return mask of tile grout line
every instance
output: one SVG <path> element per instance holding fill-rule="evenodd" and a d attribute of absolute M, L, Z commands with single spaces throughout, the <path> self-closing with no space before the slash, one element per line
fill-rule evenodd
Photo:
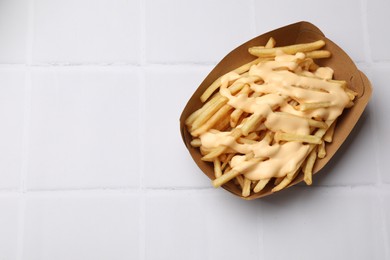
<path fill-rule="evenodd" d="M 212 186 L 196 187 L 163 186 L 165 187 L 127 187 L 109 188 L 105 187 L 99 188 L 85 188 L 63 189 L 47 189 L 29 190 L 23 193 L 19 190 L 13 190 L 15 189 L 7 190 L 0 190 L 0 196 L 11 195 L 15 195 L 22 194 L 25 196 L 30 196 L 42 194 L 60 194 L 64 195 L 67 194 L 71 195 L 79 193 L 80 194 L 106 193 L 107 194 L 127 194 L 137 192 L 141 193 L 148 194 L 156 192 L 165 192 L 169 193 L 174 192 L 191 192 L 208 191 L 212 191 L 216 189 Z M 309 188 L 326 190 L 347 189 L 368 189 L 379 188 L 384 190 L 386 189 L 390 189 L 390 184 L 384 183 L 380 185 L 374 184 L 341 185 L 317 185 L 309 187 L 305 186 L 296 186 L 293 188 Z"/>
<path fill-rule="evenodd" d="M 26 211 L 26 182 L 28 170 L 29 154 L 31 115 L 32 82 L 31 74 L 32 54 L 33 36 L 34 14 L 34 0 L 28 0 L 28 22 L 26 46 L 25 45 L 26 50 L 25 79 L 25 86 L 24 109 L 24 119 L 22 143 L 22 160 L 21 165 L 20 188 L 19 194 L 20 198 L 19 205 L 18 222 L 17 249 L 17 259 L 22 260 L 24 257 L 24 243 Z"/>
<path fill-rule="evenodd" d="M 140 52 L 140 63 L 101 63 L 97 62 L 89 63 L 60 63 L 62 62 L 54 63 L 31 63 L 30 65 L 31 67 L 42 68 L 78 68 L 87 67 L 96 68 L 115 67 L 119 68 L 123 67 L 126 68 L 130 67 L 135 68 L 140 67 L 159 66 L 157 67 L 186 66 L 192 67 L 195 66 L 204 67 L 211 66 L 215 66 L 215 62 L 165 62 L 167 63 L 161 62 L 147 62 L 142 53 L 146 51 L 142 48 Z M 12 67 L 23 66 L 26 64 L 18 63 L 0 63 L 0 66 Z"/>
<path fill-rule="evenodd" d="M 23 143 L 22 152 L 21 176 L 20 181 L 20 193 L 23 194 L 27 193 L 26 182 L 28 169 L 29 155 L 30 132 L 31 116 L 31 98 L 32 92 L 31 71 L 28 67 L 25 69 L 26 77 L 25 82 L 24 113 L 23 118 L 24 116 L 24 121 L 22 143 Z"/>
<path fill-rule="evenodd" d="M 139 128 L 139 134 L 138 132 L 139 140 L 139 157 L 140 155 L 139 161 L 140 165 L 139 170 L 139 189 L 140 193 L 139 210 L 139 244 L 138 246 L 139 252 L 138 252 L 140 260 L 146 259 L 146 193 L 144 184 L 145 172 L 145 149 L 146 151 L 144 136 L 143 134 L 145 130 L 146 126 L 145 118 L 146 110 L 146 75 L 145 71 L 146 59 L 146 49 L 145 45 L 146 41 L 146 0 L 141 0 L 139 4 L 140 18 L 140 42 L 139 40 L 140 48 L 140 59 L 139 82 Z"/>
<path fill-rule="evenodd" d="M 217 64 L 213 62 L 182 62 L 160 63 L 155 62 L 149 63 L 144 62 L 143 64 L 127 63 L 75 63 L 61 63 L 29 64 L 27 67 L 37 69 L 101 69 L 117 69 L 140 68 L 184 68 L 212 68 Z M 378 61 L 368 60 L 368 58 L 364 58 L 368 61 L 356 61 L 357 65 L 362 64 L 366 64 L 369 66 L 375 65 L 390 66 L 390 60 L 382 60 Z M 22 68 L 26 67 L 26 64 L 18 63 L 13 64 L 7 63 L 0 63 L 0 69 L 7 68 Z M 370 51 L 365 50 L 364 49 L 365 53 Z"/>
<path fill-rule="evenodd" d="M 139 234 L 139 254 L 141 260 L 145 258 L 145 230 L 146 226 L 145 219 L 145 192 L 146 192 L 144 184 L 145 164 L 145 141 L 143 135 L 145 128 L 145 120 L 144 116 L 145 112 L 145 73 L 142 69 L 139 73 L 140 78 L 139 91 L 139 119 L 138 117 L 139 122 L 138 126 L 139 132 L 138 134 L 139 138 L 139 185 L 138 189 L 140 194 L 139 215 L 139 225 L 140 229 Z"/>

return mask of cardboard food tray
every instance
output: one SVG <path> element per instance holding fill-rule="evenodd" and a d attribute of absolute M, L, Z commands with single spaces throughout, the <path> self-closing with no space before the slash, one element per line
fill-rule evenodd
<path fill-rule="evenodd" d="M 350 88 L 358 93 L 358 95 L 355 100 L 355 104 L 352 108 L 344 110 L 343 114 L 339 117 L 332 143 L 326 145 L 327 156 L 323 159 L 318 159 L 314 166 L 313 174 L 318 173 L 333 156 L 352 130 L 365 108 L 372 94 L 372 88 L 370 83 L 366 76 L 358 70 L 356 66 L 349 56 L 339 47 L 329 39 L 315 26 L 308 22 L 298 22 L 269 32 L 254 38 L 250 40 L 233 50 L 221 60 L 203 81 L 194 93 L 188 102 L 183 111 L 180 118 L 180 127 L 182 138 L 193 159 L 206 176 L 207 175 L 212 181 L 214 179 L 213 164 L 201 160 L 201 155 L 198 148 L 195 148 L 190 145 L 192 138 L 186 128 L 184 122 L 188 116 L 204 104 L 199 99 L 205 89 L 219 77 L 228 72 L 256 58 L 248 53 L 248 48 L 254 46 L 265 45 L 271 35 L 276 41 L 277 46 L 282 46 L 300 43 L 310 42 L 322 39 L 327 43 L 323 49 L 328 50 L 332 53 L 331 58 L 315 60 L 321 66 L 330 66 L 334 71 L 334 79 L 342 80 L 346 80 Z M 221 186 L 228 191 L 244 199 L 254 199 L 266 196 L 271 194 L 272 185 L 268 185 L 260 192 L 245 198 L 241 197 L 241 191 L 234 183 L 230 182 Z M 303 180 L 303 175 L 301 172 L 289 186 L 293 186 Z"/>

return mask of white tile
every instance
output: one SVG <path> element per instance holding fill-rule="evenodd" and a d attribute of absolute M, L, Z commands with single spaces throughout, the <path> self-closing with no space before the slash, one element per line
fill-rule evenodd
<path fill-rule="evenodd" d="M 139 1 L 132 1 L 120 0 L 116 1 L 104 0 L 87 0 L 83 1 L 71 0 L 66 1 L 56 0 L 35 0 L 34 9 L 34 25 L 33 58 L 34 63 L 136 63 L 139 61 L 140 43 L 140 10 Z"/>
<path fill-rule="evenodd" d="M 1 124 L 0 131 L 0 189 L 15 189 L 19 188 L 21 172 L 22 156 L 22 145 L 24 121 L 25 103 L 25 74 L 22 70 L 16 69 L 0 69 L 0 120 Z"/>
<path fill-rule="evenodd" d="M 252 203 L 215 190 L 193 192 L 181 191 L 148 194 L 146 202 L 146 239 L 145 243 L 146 259 L 227 259 L 259 259 L 259 245 L 256 215 L 257 207 Z"/>
<path fill-rule="evenodd" d="M 23 259 L 32 260 L 70 259 L 74 260 L 95 259 L 139 259 L 139 202 L 137 197 L 132 195 L 53 195 L 49 196 L 41 195 L 28 198 L 26 204 Z"/>
<path fill-rule="evenodd" d="M 363 23 L 360 2 L 351 0 L 344 1 L 332 0 L 325 3 L 320 1 L 299 0 L 293 1 L 276 0 L 267 2 L 266 7 L 262 1 L 255 1 L 255 7 L 256 29 L 260 35 L 271 30 L 293 23 L 301 21 L 308 21 L 319 27 L 324 34 L 347 52 L 353 60 L 358 61 L 365 59 L 364 48 Z"/>
<path fill-rule="evenodd" d="M 226 54 L 239 45 L 253 37 L 253 30 L 252 7 L 250 1 L 227 0 L 209 1 L 205 0 L 197 1 L 190 1 L 170 0 L 166 1 L 146 0 L 146 54 L 147 61 L 163 63 L 170 62 L 216 62 L 223 58 Z"/>
<path fill-rule="evenodd" d="M 177 186 L 186 187 L 208 187 L 211 185 L 209 180 L 199 169 L 193 161 L 182 140 L 180 130 L 179 118 L 184 107 L 191 96 L 203 79 L 208 73 L 210 69 L 185 69 L 176 68 L 150 69 L 145 72 L 146 78 L 146 89 L 145 106 L 146 114 L 145 118 L 146 122 L 144 140 L 145 138 L 145 178 L 144 185 L 151 187 Z"/>
<path fill-rule="evenodd" d="M 376 194 L 373 190 L 339 188 L 326 189 L 297 187 L 275 196 L 271 196 L 261 201 L 259 214 L 262 227 L 262 238 L 264 245 L 264 259 L 322 259 L 384 259 L 385 253 L 385 246 L 381 224 L 381 216 Z"/>
<path fill-rule="evenodd" d="M 71 69 L 35 70 L 32 78 L 31 133 L 29 153 L 27 189 L 42 189 L 91 188 L 102 187 L 107 188 L 137 186 L 139 177 L 139 144 L 138 129 L 139 119 L 138 74 L 127 70 L 81 69 Z"/>
<path fill-rule="evenodd" d="M 390 2 L 385 0 L 371 0 L 367 2 L 367 15 L 369 35 L 370 46 L 371 50 L 372 58 L 377 61 L 382 60 L 390 60 L 390 52 L 388 51 L 388 47 L 390 43 L 390 35 L 383 28 L 387 26 L 390 22 L 390 18 L 388 14 L 388 10 L 390 9 Z"/>
<path fill-rule="evenodd" d="M 374 184 L 378 181 L 378 167 L 377 160 L 372 157 L 377 146 L 374 128 L 375 121 L 373 120 L 374 115 L 373 106 L 369 104 L 356 125 L 348 137 L 333 157 L 328 163 L 313 179 L 313 185 L 351 185 Z"/>
<path fill-rule="evenodd" d="M 26 59 L 27 42 L 28 26 L 28 21 L 29 17 L 28 12 L 28 0 L 2 0 L 0 6 L 0 63 L 25 63 Z"/>
<path fill-rule="evenodd" d="M 19 199 L 13 196 L 7 196 L 0 196 L 0 206 L 1 210 L 0 219 L 0 255 L 0 259 L 5 259 L 10 260 L 17 259 L 18 251 L 18 235 L 19 223 L 18 225 L 19 217 Z"/>
<path fill-rule="evenodd" d="M 375 158 L 370 157 L 371 161 L 375 159 L 378 161 L 378 166 L 380 170 L 381 180 L 387 183 L 390 183 L 390 173 L 388 170 L 389 159 L 388 152 L 388 148 L 390 145 L 390 139 L 389 135 L 390 129 L 390 117 L 388 112 L 390 109 L 390 103 L 387 101 L 390 100 L 390 90 L 388 87 L 388 83 L 390 80 L 390 66 L 382 66 L 378 65 L 371 68 L 371 81 L 373 85 L 373 97 L 371 102 L 373 109 L 375 132 L 377 144 L 377 148 L 373 154 Z"/>

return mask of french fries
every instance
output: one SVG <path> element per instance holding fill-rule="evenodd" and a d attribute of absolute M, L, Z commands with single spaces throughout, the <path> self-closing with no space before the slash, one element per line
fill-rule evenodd
<path fill-rule="evenodd" d="M 214 170 L 213 187 L 219 187 L 232 181 L 242 192 L 242 198 L 261 192 L 267 187 L 273 192 L 277 192 L 289 186 L 298 176 L 302 176 L 305 183 L 311 186 L 314 165 L 317 159 L 326 158 L 326 144 L 332 142 L 337 118 L 342 114 L 343 110 L 352 106 L 357 93 L 348 88 L 347 82 L 333 79 L 333 70 L 316 64 L 314 60 L 328 58 L 332 55 L 329 51 L 321 49 L 325 44 L 323 40 L 307 43 L 276 47 L 276 41 L 271 37 L 264 46 L 249 47 L 248 52 L 257 58 L 218 78 L 204 91 L 200 98 L 203 103 L 202 107 L 190 115 L 185 122 L 187 129 L 193 138 L 191 145 L 199 149 L 202 155 L 202 160 L 211 163 Z"/>

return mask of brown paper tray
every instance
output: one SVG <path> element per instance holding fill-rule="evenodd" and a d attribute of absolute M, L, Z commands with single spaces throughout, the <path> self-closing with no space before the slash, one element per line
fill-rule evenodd
<path fill-rule="evenodd" d="M 193 159 L 202 171 L 206 175 L 212 180 L 214 176 L 212 164 L 201 160 L 201 155 L 198 149 L 192 147 L 190 143 L 192 139 L 185 126 L 184 121 L 190 114 L 202 106 L 200 96 L 209 85 L 220 76 L 256 58 L 248 53 L 248 48 L 252 46 L 261 45 L 265 45 L 268 40 L 271 36 L 276 40 L 278 46 L 290 45 L 292 44 L 310 42 L 322 39 L 326 42 L 324 49 L 331 51 L 332 57 L 328 59 L 318 60 L 317 63 L 322 66 L 330 66 L 334 71 L 334 78 L 347 81 L 350 88 L 358 93 L 354 106 L 350 109 L 345 110 L 342 116 L 338 119 L 338 123 L 334 135 L 333 142 L 326 146 L 327 156 L 323 159 L 317 160 L 313 170 L 313 174 L 318 173 L 335 154 L 352 130 L 365 108 L 372 94 L 372 88 L 370 83 L 366 76 L 358 70 L 356 66 L 349 56 L 338 46 L 329 39 L 315 26 L 308 22 L 298 22 L 269 32 L 249 40 L 232 51 L 220 61 L 203 81 L 194 93 L 188 102 L 183 111 L 180 118 L 180 127 L 182 138 Z M 272 194 L 271 190 L 272 186 L 267 186 L 261 193 L 257 193 L 243 199 L 254 199 L 266 196 Z M 242 198 L 241 191 L 231 182 L 221 187 Z M 303 180 L 303 176 L 301 173 L 288 187 L 295 185 Z"/>

